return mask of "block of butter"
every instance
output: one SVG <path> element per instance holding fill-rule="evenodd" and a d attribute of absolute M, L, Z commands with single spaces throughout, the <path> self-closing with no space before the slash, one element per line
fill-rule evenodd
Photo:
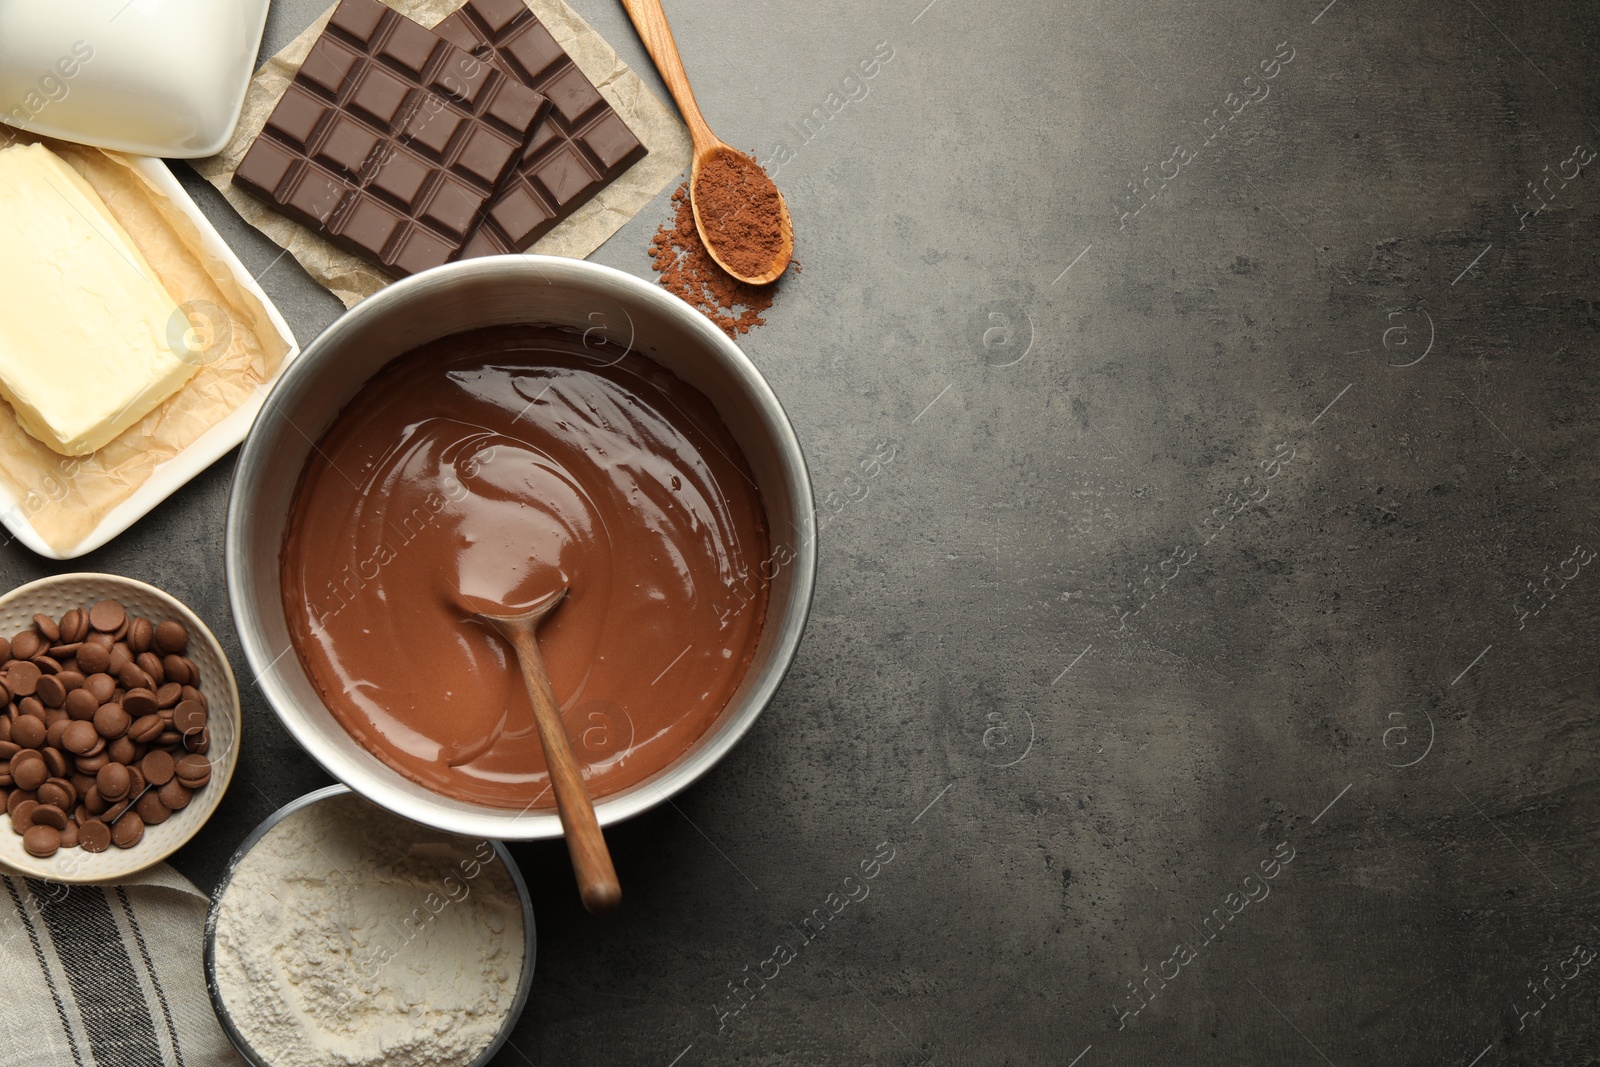
<path fill-rule="evenodd" d="M 12 406 L 23 429 L 60 454 L 77 457 L 102 447 L 181 387 L 200 367 L 182 358 L 189 322 L 95 190 L 70 166 L 42 144 L 0 149 L 0 394 Z"/>

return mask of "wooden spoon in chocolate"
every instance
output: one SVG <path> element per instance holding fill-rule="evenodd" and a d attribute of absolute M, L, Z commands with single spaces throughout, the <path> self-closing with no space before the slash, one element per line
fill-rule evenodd
<path fill-rule="evenodd" d="M 585 908 L 595 915 L 605 915 L 617 910 L 622 891 L 589 795 L 552 691 L 536 638 L 537 626 L 567 594 L 566 586 L 522 612 L 510 615 L 479 613 L 475 616 L 495 629 L 515 648 L 534 713 L 569 852 Z"/>
<path fill-rule="evenodd" d="M 724 143 L 711 130 L 698 107 L 660 0 L 622 0 L 622 3 L 683 116 L 694 145 L 689 195 L 698 233 L 713 259 L 728 273 L 746 284 L 765 285 L 775 281 L 789 265 L 793 252 L 792 222 L 783 196 L 757 161 Z"/>

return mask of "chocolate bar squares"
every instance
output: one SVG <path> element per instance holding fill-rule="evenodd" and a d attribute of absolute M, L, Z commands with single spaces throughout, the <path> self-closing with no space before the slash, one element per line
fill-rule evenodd
<path fill-rule="evenodd" d="M 434 32 L 546 96 L 551 105 L 517 163 L 494 196 L 483 225 L 463 250 L 463 256 L 523 251 L 645 155 L 646 149 L 595 87 L 521 0 L 471 0 L 434 27 Z"/>
<path fill-rule="evenodd" d="M 343 0 L 234 175 L 234 183 L 343 247 L 403 276 L 456 258 L 480 227 L 502 178 L 522 162 L 529 140 L 549 106 L 542 94 L 374 0 Z"/>

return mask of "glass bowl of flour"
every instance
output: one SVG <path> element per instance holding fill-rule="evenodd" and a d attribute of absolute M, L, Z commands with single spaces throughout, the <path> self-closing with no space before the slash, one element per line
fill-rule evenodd
<path fill-rule="evenodd" d="M 213 896 L 206 929 L 205 962 L 209 994 L 225 1032 L 248 1062 L 259 1067 L 475 1067 L 487 1064 L 507 1039 L 527 999 L 534 969 L 535 931 L 531 900 L 515 863 L 501 843 L 436 831 L 400 818 L 337 785 L 305 795 L 271 815 L 236 851 Z"/>

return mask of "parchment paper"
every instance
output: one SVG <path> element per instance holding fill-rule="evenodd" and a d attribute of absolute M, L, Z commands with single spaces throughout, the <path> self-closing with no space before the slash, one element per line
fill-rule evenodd
<path fill-rule="evenodd" d="M 530 252 L 577 258 L 587 257 L 655 197 L 660 190 L 689 166 L 692 156 L 687 128 L 643 83 L 599 34 L 562 0 L 528 0 L 528 6 L 646 147 L 647 155 L 534 245 Z M 313 278 L 350 307 L 393 281 L 378 268 L 341 249 L 232 186 L 232 175 L 333 13 L 331 6 L 313 25 L 263 65 L 252 78 L 239 123 L 229 143 L 218 155 L 191 163 L 198 172 L 214 185 L 244 219 L 290 253 Z M 464 0 L 386 0 L 390 7 L 430 28 L 463 4 Z"/>
<path fill-rule="evenodd" d="M 179 391 L 98 451 L 79 457 L 63 457 L 23 430 L 9 405 L 0 400 L 0 476 L 12 488 L 41 538 L 62 552 L 77 544 L 117 505 L 133 494 L 160 464 L 176 455 L 232 412 L 275 373 L 288 348 L 257 298 L 239 285 L 230 267 L 204 250 L 195 222 L 119 154 L 7 129 L 4 144 L 43 142 L 89 182 L 150 264 L 167 291 L 206 335 L 192 337 L 201 368 Z"/>

